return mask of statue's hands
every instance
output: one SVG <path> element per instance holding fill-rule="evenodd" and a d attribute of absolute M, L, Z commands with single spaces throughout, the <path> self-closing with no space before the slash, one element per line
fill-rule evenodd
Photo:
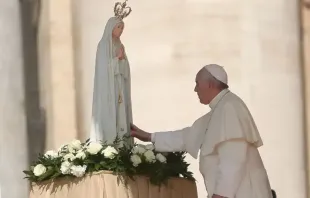
<path fill-rule="evenodd" d="M 123 60 L 125 56 L 124 53 L 125 55 L 124 51 L 124 47 L 122 46 L 119 50 L 117 54 L 117 56 L 119 60 Z"/>
<path fill-rule="evenodd" d="M 134 137 L 135 137 L 142 141 L 151 141 L 151 133 L 146 132 L 142 130 L 133 124 L 131 124 L 131 136 Z"/>

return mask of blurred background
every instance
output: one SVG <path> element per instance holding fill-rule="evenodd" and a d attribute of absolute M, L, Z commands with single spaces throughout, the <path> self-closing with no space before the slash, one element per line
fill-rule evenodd
<path fill-rule="evenodd" d="M 309 198 L 309 172 L 310 126 L 310 51 L 310 0 L 155 0 L 151 1 L 129 0 L 129 4 L 134 11 L 125 20 L 125 28 L 122 38 L 131 65 L 134 124 L 148 131 L 161 131 L 177 129 L 191 125 L 197 118 L 209 111 L 208 107 L 201 105 L 194 91 L 196 73 L 202 66 L 212 63 L 223 65 L 228 73 L 230 89 L 244 99 L 253 115 L 265 144 L 260 150 L 273 188 L 281 198 Z M 96 49 L 107 21 L 113 14 L 115 0 L 0 0 L 0 198 L 28 198 L 29 185 L 22 172 L 35 159 L 37 155 L 51 149 L 56 149 L 63 144 L 75 138 L 85 141 L 88 137 L 92 98 L 92 91 Z M 203 181 L 198 168 L 198 161 L 188 157 L 189 162 L 197 180 L 199 198 L 206 197 Z"/>

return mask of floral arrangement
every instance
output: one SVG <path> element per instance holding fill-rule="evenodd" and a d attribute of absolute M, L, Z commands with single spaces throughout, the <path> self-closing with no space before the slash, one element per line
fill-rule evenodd
<path fill-rule="evenodd" d="M 124 146 L 120 147 L 119 144 L 121 140 L 117 138 L 112 145 L 104 143 L 86 141 L 85 143 L 81 143 L 79 140 L 75 140 L 70 143 L 63 146 L 56 151 L 52 150 L 45 153 L 44 155 L 40 154 L 36 162 L 31 165 L 30 170 L 23 171 L 28 179 L 33 182 L 37 182 L 64 177 L 82 177 L 86 174 L 104 170 L 111 171 L 115 174 L 130 177 L 132 180 L 134 175 L 143 175 L 149 177 L 152 184 L 159 185 L 163 183 L 171 177 L 181 177 L 194 180 L 192 172 L 188 171 L 189 164 L 185 162 L 185 152 L 177 152 L 167 153 L 155 152 L 153 144 L 145 145 L 138 144 L 128 147 Z"/>

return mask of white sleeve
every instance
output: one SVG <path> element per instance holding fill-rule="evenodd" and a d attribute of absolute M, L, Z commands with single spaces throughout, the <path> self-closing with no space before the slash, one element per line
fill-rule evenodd
<path fill-rule="evenodd" d="M 189 132 L 190 127 L 186 127 L 188 128 L 181 129 L 181 130 L 165 132 L 160 132 L 152 133 L 152 141 L 155 145 L 155 149 L 158 151 L 163 152 L 170 152 L 185 151 L 185 142 L 184 137 L 186 137 L 185 134 Z"/>
<path fill-rule="evenodd" d="M 242 140 L 237 141 L 230 141 L 224 142 L 218 146 L 219 162 L 219 166 L 215 189 L 214 194 L 229 198 L 234 198 L 238 189 L 245 172 L 245 167 L 246 159 L 247 155 L 248 143 Z"/>

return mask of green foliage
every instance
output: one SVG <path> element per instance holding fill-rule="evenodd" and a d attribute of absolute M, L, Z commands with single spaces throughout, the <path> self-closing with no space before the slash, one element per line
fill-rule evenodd
<path fill-rule="evenodd" d="M 84 143 L 80 143 L 78 140 L 62 147 L 59 151 L 52 151 L 53 154 L 47 152 L 45 155 L 39 155 L 37 160 L 30 166 L 29 170 L 23 171 L 28 179 L 33 182 L 38 182 L 67 176 L 72 177 L 78 176 L 80 177 L 87 173 L 97 172 L 103 170 L 112 171 L 114 174 L 126 176 L 134 180 L 134 176 L 141 175 L 149 177 L 152 184 L 157 185 L 164 184 L 170 177 L 182 177 L 190 180 L 194 180 L 193 175 L 188 169 L 189 165 L 185 160 L 185 152 L 181 152 L 161 153 L 156 151 L 150 146 L 141 145 L 135 144 L 130 146 L 126 146 L 128 136 L 121 139 L 117 137 L 113 144 L 109 145 L 104 142 L 99 143 L 99 151 L 95 154 L 90 148 L 92 143 L 88 140 Z M 82 171 L 82 174 L 78 175 L 73 171 L 74 167 L 85 167 L 85 171 Z M 132 160 L 132 155 L 136 155 L 142 161 L 138 164 L 134 164 Z M 146 150 L 154 157 L 153 161 L 148 160 L 150 157 L 146 155 Z M 44 170 L 38 173 L 38 169 L 41 168 L 43 164 Z M 161 161 L 157 155 L 162 155 Z M 112 149 L 114 153 L 108 152 Z M 67 167 L 63 164 L 70 164 Z M 82 157 L 78 155 L 82 153 Z M 33 173 L 37 172 L 37 176 Z"/>

